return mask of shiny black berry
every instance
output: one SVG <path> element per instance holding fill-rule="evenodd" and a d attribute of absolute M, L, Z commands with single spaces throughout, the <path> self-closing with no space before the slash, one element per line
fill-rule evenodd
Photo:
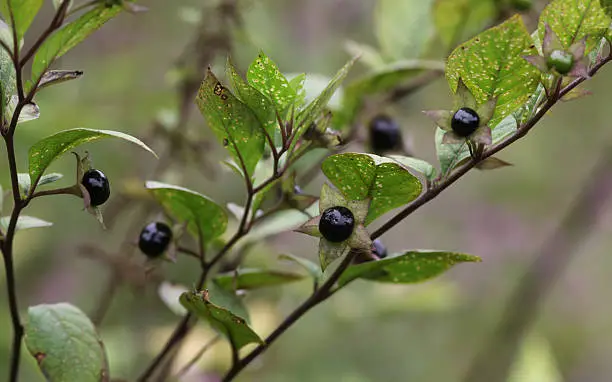
<path fill-rule="evenodd" d="M 374 153 L 382 153 L 400 148 L 402 140 L 400 127 L 395 120 L 385 115 L 378 115 L 371 120 L 369 126 L 369 133 L 371 148 Z"/>
<path fill-rule="evenodd" d="M 110 187 L 109 182 L 106 176 L 99 170 L 91 169 L 86 171 L 82 178 L 81 184 L 83 185 L 89 194 L 90 198 L 90 204 L 93 206 L 97 206 L 102 204 L 106 202 L 110 195 Z"/>
<path fill-rule="evenodd" d="M 355 221 L 353 213 L 348 208 L 341 206 L 337 206 L 326 209 L 322 214 L 319 224 L 319 230 L 325 239 L 331 242 L 341 242 L 349 238 L 353 232 Z"/>
<path fill-rule="evenodd" d="M 168 247 L 172 238 L 172 230 L 167 224 L 160 222 L 152 222 L 144 227 L 140 233 L 138 245 L 141 251 L 148 257 L 153 258 L 162 254 Z"/>
<path fill-rule="evenodd" d="M 480 119 L 478 115 L 474 110 L 470 108 L 465 107 L 460 109 L 453 115 L 451 123 L 451 127 L 454 133 L 462 137 L 468 137 L 479 127 Z"/>
<path fill-rule="evenodd" d="M 387 250 L 383 243 L 378 239 L 375 239 L 372 244 L 372 253 L 380 259 L 387 257 Z"/>

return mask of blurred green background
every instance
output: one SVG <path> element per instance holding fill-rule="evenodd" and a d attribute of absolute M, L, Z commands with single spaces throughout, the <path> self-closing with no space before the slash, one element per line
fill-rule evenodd
<path fill-rule="evenodd" d="M 472 172 L 382 238 L 392 253 L 406 248 L 426 248 L 462 251 L 483 257 L 483 263 L 461 265 L 439 279 L 415 286 L 388 286 L 359 281 L 307 315 L 237 379 L 244 381 L 332 381 L 355 382 L 382 381 L 458 381 L 497 323 L 507 297 L 549 233 L 553 231 L 574 195 L 580 190 L 601 150 L 611 143 L 609 104 L 612 73 L 606 69 L 586 85 L 595 95 L 558 105 L 526 139 L 505 150 L 501 156 L 515 166 L 491 172 Z M 145 138 L 154 117 L 177 106 L 169 70 L 192 36 L 199 9 L 207 0 L 143 1 L 150 11 L 139 15 L 122 14 L 60 60 L 56 67 L 85 70 L 84 78 L 42 91 L 37 99 L 42 118 L 19 126 L 17 133 L 19 167 L 25 171 L 27 150 L 35 141 L 62 129 L 81 127 L 120 130 Z M 540 308 L 540 312 L 524 349 L 526 362 L 517 365 L 512 381 L 612 381 L 612 308 L 609 302 L 612 237 L 612 209 L 602 204 L 606 211 Z M 82 201 L 66 196 L 35 200 L 26 213 L 54 222 L 52 228 L 18 233 L 15 251 L 21 311 L 34 304 L 68 301 L 91 314 L 98 304 L 111 272 L 104 263 L 79 256 L 79 245 L 94 244 L 113 254 L 127 235 L 138 236 L 130 227 L 131 210 L 106 232 L 82 208 Z M 376 45 L 373 22 L 374 0 L 247 0 L 241 7 L 245 29 L 231 38 L 235 41 L 234 60 L 242 72 L 261 48 L 286 72 L 304 72 L 331 75 L 350 57 L 343 48 L 347 39 Z M 155 283 L 138 289 L 122 285 L 100 330 L 109 353 L 112 377 L 133 380 L 160 348 L 179 318 L 171 313 L 159 299 Z M 417 93 L 384 110 L 398 119 L 417 156 L 434 161 L 433 127 L 420 110 L 446 108 L 451 102 L 446 80 L 438 79 Z M 242 181 L 218 165 L 224 154 L 215 142 L 205 156 L 215 169 L 214 177 L 204 177 L 203 164 L 174 164 L 162 179 L 198 190 L 222 203 L 243 203 Z M 147 180 L 155 164 L 150 156 L 125 143 L 109 141 L 87 146 L 95 166 L 106 173 L 117 193 L 128 180 Z M 256 332 L 265 335 L 310 292 L 311 284 L 305 280 L 276 290 L 261 290 L 246 297 Z M 316 240 L 290 232 L 256 246 L 246 262 L 283 268 L 276 255 L 287 252 L 315 258 Z M 227 345 L 219 344 L 205 355 L 186 381 L 204 381 L 226 370 L 230 361 Z M 11 331 L 5 292 L 0 294 L 0 379 L 7 369 Z M 180 258 L 176 265 L 163 265 L 160 271 L 168 279 L 191 286 L 198 272 L 191 259 Z M 213 335 L 202 323 L 183 348 L 175 363 L 179 368 Z M 24 349 L 22 381 L 43 381 L 33 359 Z M 200 114 L 194 111 L 188 127 L 195 137 L 207 139 L 211 136 Z M 64 173 L 66 186 L 72 181 L 73 159 L 69 155 L 54 164 L 52 170 Z M 48 1 L 27 36 L 41 33 L 53 9 Z M 0 181 L 6 190 L 9 184 L 5 154 L 0 155 Z M 320 176 L 304 190 L 316 195 L 323 181 Z M 147 140 L 163 155 L 164 142 Z M 361 65 L 350 75 L 354 78 L 365 69 Z M 542 369 L 539 378 L 527 375 Z M 145 262 L 137 256 L 133 263 Z"/>

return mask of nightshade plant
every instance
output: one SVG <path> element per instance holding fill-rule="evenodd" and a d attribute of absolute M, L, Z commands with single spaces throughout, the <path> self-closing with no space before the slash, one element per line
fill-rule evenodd
<path fill-rule="evenodd" d="M 609 2 L 590 0 L 554 0 L 541 12 L 537 31 L 530 35 L 518 14 L 484 31 L 452 50 L 443 69 L 455 101 L 452 111 L 428 112 L 436 124 L 435 141 L 439 167 L 413 157 L 339 151 L 361 123 L 372 98 L 393 99 L 403 92 L 398 90 L 403 83 L 422 84 L 441 73 L 441 64 L 423 59 L 431 35 L 412 41 L 410 34 L 387 33 L 389 25 L 380 26 L 380 53 L 368 46 L 361 60 L 373 69 L 365 76 L 345 85 L 343 101 L 332 107 L 330 102 L 358 58 L 351 59 L 319 94 L 306 94 L 303 74 L 288 78 L 262 51 L 249 66 L 244 77 L 229 59 L 223 82 L 220 73 L 209 69 L 194 100 L 215 138 L 227 151 L 226 166 L 245 182 L 245 204 L 224 207 L 198 191 L 149 179 L 144 187 L 175 226 L 142 221 L 139 246 L 148 257 L 157 257 L 169 249 L 195 257 L 201 270 L 199 278 L 177 298 L 163 298 L 182 317 L 168 341 L 138 378 L 139 382 L 171 379 L 164 366 L 198 321 L 208 324 L 231 345 L 232 365 L 222 380 L 231 381 L 307 312 L 356 280 L 401 284 L 417 283 L 437 276 L 459 263 L 481 261 L 477 256 L 440 250 L 403 249 L 389 254 L 377 239 L 419 208 L 436 197 L 473 168 L 494 169 L 508 164 L 493 156 L 528 133 L 558 101 L 567 96 L 611 60 Z M 62 131 L 36 142 L 28 152 L 28 173 L 18 172 L 14 138 L 19 125 L 41 116 L 34 97 L 42 88 L 80 77 L 83 72 L 50 69 L 57 59 L 122 10 L 139 10 L 134 3 L 122 0 L 86 1 L 77 5 L 70 1 L 52 1 L 56 11 L 48 27 L 24 50 L 21 40 L 44 1 L 40 0 L 2 0 L 0 7 L 5 23 L 0 24 L 0 73 L 1 129 L 7 154 L 13 205 L 9 216 L 2 218 L 0 236 L 14 337 L 8 380 L 17 382 L 23 342 L 49 381 L 108 381 L 115 377 L 108 367 L 106 352 L 92 322 L 78 308 L 66 303 L 30 307 L 23 321 L 16 296 L 13 241 L 17 230 L 50 226 L 48 222 L 21 214 L 35 198 L 60 194 L 76 195 L 101 220 L 99 206 L 112 196 L 105 176 L 78 155 L 75 184 L 63 188 L 39 190 L 42 186 L 59 180 L 63 176 L 47 171 L 52 162 L 81 144 L 109 137 L 121 138 L 153 152 L 139 140 L 119 132 L 79 128 Z M 318 237 L 319 264 L 291 255 L 282 256 L 304 269 L 305 273 L 245 268 L 240 261 L 228 272 L 225 262 L 230 255 L 245 249 L 246 245 L 290 229 Z M 292 282 L 311 277 L 314 291 L 264 339 L 250 327 L 247 308 L 237 292 Z M 495 14 L 483 11 L 460 20 L 453 8 L 462 0 L 436 1 L 430 31 L 451 49 L 458 38 L 478 32 L 472 26 L 488 24 Z M 324 158 L 320 167 L 327 179 L 318 198 L 302 194 L 296 182 L 296 169 L 317 147 L 336 152 Z M 269 224 L 278 213 L 293 213 L 291 221 L 271 228 Z M 368 227 L 381 216 L 398 208 L 402 209 L 373 231 Z M 395 16 L 388 2 L 380 0 L 380 15 Z M 227 234 L 229 211 L 238 219 L 236 230 Z M 66 339 L 78 339 L 73 347 L 64 346 Z M 32 63 L 29 76 L 23 68 Z"/>

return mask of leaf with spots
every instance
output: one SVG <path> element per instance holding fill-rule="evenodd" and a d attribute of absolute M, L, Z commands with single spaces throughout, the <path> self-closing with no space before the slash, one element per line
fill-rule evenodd
<path fill-rule="evenodd" d="M 205 78 L 199 89 L 196 101 L 201 112 L 216 137 L 229 151 L 236 163 L 243 163 L 249 177 L 251 176 L 264 151 L 265 138 L 260 121 L 252 110 L 233 95 L 226 87 L 221 84 L 209 68 Z"/>
<path fill-rule="evenodd" d="M 462 41 L 466 40 L 485 28 L 492 21 L 496 14 L 496 2 L 493 0 L 436 0 L 434 4 L 433 13 L 434 22 L 439 36 L 446 47 L 451 48 Z"/>
<path fill-rule="evenodd" d="M 32 64 L 32 82 L 36 83 L 57 58 L 59 58 L 77 45 L 111 19 L 119 14 L 123 9 L 123 5 L 111 5 L 101 4 L 92 9 L 66 25 L 54 33 L 51 37 L 44 41 L 37 51 Z"/>
<path fill-rule="evenodd" d="M 390 256 L 384 259 L 373 261 L 351 266 L 342 274 L 338 281 L 338 285 L 342 287 L 354 280 L 359 278 L 374 281 L 401 284 L 406 284 L 422 282 L 435 277 L 443 273 L 459 263 L 470 262 L 481 262 L 480 258 L 475 256 L 459 253 L 439 251 L 410 250 L 400 254 Z"/>
<path fill-rule="evenodd" d="M 247 80 L 251 86 L 258 90 L 262 94 L 266 96 L 276 107 L 276 109 L 282 116 L 285 112 L 294 102 L 297 96 L 296 92 L 274 62 L 261 51 L 257 58 L 251 64 L 247 72 Z"/>
<path fill-rule="evenodd" d="M 376 176 L 376 168 L 375 161 L 367 155 L 356 153 L 344 153 L 330 156 L 324 160 L 321 167 L 323 172 L 330 182 L 338 188 L 347 199 L 352 200 L 364 200 L 370 196 L 370 190 Z"/>
<path fill-rule="evenodd" d="M 586 48 L 585 52 L 587 54 L 595 48 L 602 37 L 606 34 L 611 21 L 602 7 L 599 0 L 553 0 L 541 13 L 538 26 L 538 35 L 543 42 L 546 24 L 550 25 L 553 31 L 558 37 L 563 47 L 567 49 L 574 43 L 586 37 Z"/>
<path fill-rule="evenodd" d="M 36 184 L 45 171 L 52 162 L 65 153 L 80 145 L 102 139 L 109 138 L 119 138 L 135 144 L 156 156 L 152 150 L 140 140 L 127 134 L 115 131 L 107 130 L 98 130 L 79 128 L 62 131 L 41 140 L 34 144 L 29 150 L 29 172 L 32 184 Z"/>
<path fill-rule="evenodd" d="M 93 324 L 81 310 L 67 303 L 62 303 L 51 305 L 38 305 L 29 308 L 25 328 L 25 343 L 30 353 L 36 360 L 47 381 L 54 382 L 108 382 L 110 379 L 106 354 L 103 344 Z"/>
<path fill-rule="evenodd" d="M 220 286 L 226 289 L 232 290 L 245 289 L 254 289 L 275 286 L 298 281 L 305 277 L 301 274 L 283 271 L 263 269 L 257 269 L 245 268 L 231 272 L 223 273 L 215 276 L 214 281 Z"/>
<path fill-rule="evenodd" d="M 419 180 L 406 169 L 393 160 L 369 154 L 351 153 L 343 153 L 330 156 L 322 163 L 322 170 L 332 184 L 336 186 L 348 200 L 363 200 L 371 198 L 368 214 L 365 220 L 366 225 L 370 223 L 388 211 L 411 202 L 419 196 L 422 190 L 422 186 Z"/>
<path fill-rule="evenodd" d="M 237 71 L 230 60 L 228 58 L 227 67 L 227 76 L 231 82 L 236 94 L 244 104 L 246 104 L 257 117 L 260 123 L 265 129 L 272 139 L 279 128 L 274 104 L 256 88 L 252 86 L 244 80 Z"/>
<path fill-rule="evenodd" d="M 251 343 L 263 343 L 262 339 L 249 327 L 244 318 L 238 316 L 226 309 L 218 306 L 208 300 L 208 292 L 186 292 L 181 295 L 180 300 L 181 304 L 188 310 L 200 318 L 210 323 L 212 327 L 228 339 L 232 344 L 235 349 L 239 349 Z"/>
<path fill-rule="evenodd" d="M 153 181 L 146 181 L 146 187 L 163 207 L 167 213 L 182 223 L 187 223 L 191 233 L 197 236 L 201 231 L 203 242 L 209 242 L 224 233 L 227 227 L 228 218 L 226 213 L 223 208 L 207 197 L 197 192 L 182 187 Z"/>
<path fill-rule="evenodd" d="M 497 103 L 494 114 L 488 125 L 493 129 L 502 120 L 524 104 L 534 92 L 538 85 L 540 77 L 540 71 L 525 60 L 523 56 L 537 54 L 532 44 L 532 40 L 524 25 L 520 16 L 516 15 L 505 22 L 480 34 L 474 38 L 456 48 L 447 59 L 446 76 L 452 91 L 456 91 L 459 78 L 461 78 L 473 94 L 480 105 L 492 98 L 497 97 Z"/>

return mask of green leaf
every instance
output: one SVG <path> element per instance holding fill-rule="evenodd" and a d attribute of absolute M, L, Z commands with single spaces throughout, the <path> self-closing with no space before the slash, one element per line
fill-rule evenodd
<path fill-rule="evenodd" d="M 206 76 L 200 87 L 196 101 L 202 114 L 217 138 L 229 151 L 236 163 L 244 162 L 248 176 L 252 174 L 264 151 L 265 138 L 259 120 L 250 108 L 239 100 L 225 87 L 217 79 L 209 69 Z"/>
<path fill-rule="evenodd" d="M 394 255 L 381 260 L 372 261 L 356 265 L 350 266 L 341 276 L 338 281 L 338 285 L 341 287 L 358 278 L 381 282 L 401 284 L 418 283 L 435 277 L 443 273 L 459 263 L 468 262 L 481 262 L 480 258 L 475 256 L 459 253 L 439 251 L 409 250 L 402 254 Z"/>
<path fill-rule="evenodd" d="M 53 223 L 37 218 L 25 215 L 20 215 L 17 221 L 16 230 L 20 230 L 36 228 L 42 228 L 49 227 L 53 225 Z M 0 219 L 0 227 L 3 231 L 7 231 L 10 221 L 10 216 L 6 216 L 1 218 Z"/>
<path fill-rule="evenodd" d="M 239 349 L 251 343 L 263 343 L 260 337 L 249 327 L 244 318 L 238 316 L 226 309 L 218 306 L 209 301 L 205 297 L 205 293 L 191 292 L 186 292 L 181 295 L 180 300 L 181 304 L 187 309 L 201 318 L 209 322 L 213 328 L 228 338 L 235 348 Z"/>
<path fill-rule="evenodd" d="M 238 98 L 256 115 L 260 123 L 265 129 L 269 135 L 273 138 L 277 129 L 279 128 L 274 104 L 256 88 L 244 81 L 231 62 L 228 58 L 227 67 L 227 77 L 230 80 Z"/>
<path fill-rule="evenodd" d="M 322 170 L 332 184 L 337 187 L 348 200 L 364 200 L 371 197 L 370 208 L 365 221 L 366 225 L 370 223 L 388 211 L 406 204 L 417 198 L 423 189 L 419 180 L 406 169 L 392 160 L 369 154 L 349 153 L 331 155 L 322 163 Z"/>
<path fill-rule="evenodd" d="M 553 31 L 558 37 L 564 48 L 567 49 L 574 43 L 586 37 L 587 46 L 585 52 L 588 54 L 592 49 L 596 47 L 602 37 L 606 34 L 611 21 L 605 12 L 598 0 L 554 0 L 543 10 L 540 16 L 538 27 L 540 39 L 543 40 L 546 24 L 550 25 Z"/>
<path fill-rule="evenodd" d="M 278 258 L 291 261 L 297 264 L 307 271 L 314 280 L 318 280 L 322 275 L 320 266 L 313 262 L 305 258 L 296 256 L 291 254 L 282 254 Z"/>
<path fill-rule="evenodd" d="M 250 319 L 248 311 L 241 298 L 233 291 L 228 290 L 222 287 L 214 281 L 207 282 L 206 288 L 209 294 L 209 301 L 222 308 L 224 308 L 230 311 L 234 314 L 244 319 L 248 325 L 250 323 Z"/>
<path fill-rule="evenodd" d="M 434 180 L 437 175 L 437 171 L 435 167 L 431 164 L 424 160 L 418 158 L 410 157 L 399 155 L 391 155 L 388 157 L 407 167 L 415 170 L 421 173 L 430 181 Z"/>
<path fill-rule="evenodd" d="M 393 60 L 404 58 L 419 58 L 424 54 L 433 35 L 434 30 L 431 20 L 431 11 L 433 0 L 378 0 L 375 12 L 375 20 L 376 34 L 384 57 Z"/>
<path fill-rule="evenodd" d="M 489 24 L 490 24 L 496 13 L 496 5 L 494 0 L 436 0 L 434 4 L 433 13 L 433 18 L 439 36 L 447 48 L 450 48 L 462 41 L 464 41 L 485 28 Z"/>
<path fill-rule="evenodd" d="M 469 149 L 467 143 L 449 144 L 442 144 L 443 137 L 446 132 L 437 126 L 435 134 L 435 141 L 437 157 L 440 164 L 440 170 L 441 174 L 446 174 L 455 167 L 463 160 L 470 157 Z"/>
<path fill-rule="evenodd" d="M 209 242 L 224 233 L 227 227 L 228 218 L 223 208 L 207 197 L 197 192 L 178 186 L 152 181 L 146 181 L 146 187 L 164 208 L 168 214 L 181 222 L 187 222 L 189 230 L 194 236 L 198 236 L 198 230 L 202 235 L 203 242 Z"/>
<path fill-rule="evenodd" d="M 17 36 L 17 40 L 20 41 L 29 27 L 38 12 L 43 4 L 43 0 L 2 0 L 1 5 L 1 9 L 5 19 L 12 25 L 15 30 Z"/>
<path fill-rule="evenodd" d="M 234 272 L 230 272 L 217 275 L 214 280 L 218 285 L 226 289 L 232 290 L 245 289 L 253 289 L 280 285 L 301 280 L 304 276 L 300 274 L 282 271 L 259 269 L 254 269 L 242 268 L 244 269 L 239 269 Z"/>
<path fill-rule="evenodd" d="M 247 72 L 247 81 L 262 94 L 264 94 L 269 100 L 273 102 L 277 110 L 282 116 L 287 109 L 294 103 L 297 94 L 274 62 L 261 51 L 257 58 L 251 64 Z"/>
<path fill-rule="evenodd" d="M 39 186 L 52 183 L 57 181 L 63 178 L 63 175 L 59 173 L 48 173 L 50 174 L 43 175 L 40 179 L 38 183 Z"/>
<path fill-rule="evenodd" d="M 82 144 L 105 138 L 119 138 L 135 144 L 148 151 L 157 157 L 151 149 L 138 139 L 124 133 L 108 130 L 98 130 L 79 128 L 62 131 L 41 140 L 34 144 L 29 150 L 29 172 L 32 183 L 36 184 L 38 180 L 51 163 L 61 155 Z"/>
<path fill-rule="evenodd" d="M 444 73 L 444 65 L 442 62 L 429 60 L 414 60 L 401 60 L 385 65 L 374 70 L 362 77 L 352 82 L 345 88 L 341 113 L 334 116 L 335 120 L 334 125 L 341 129 L 348 126 L 353 121 L 361 107 L 365 97 L 369 95 L 387 92 L 399 87 L 408 80 L 428 71 Z"/>
<path fill-rule="evenodd" d="M 358 57 L 354 57 L 339 70 L 331 80 L 324 90 L 299 113 L 296 120 L 298 131 L 296 135 L 297 138 L 301 137 L 311 124 L 317 120 L 325 111 L 328 103 L 334 94 L 348 74 L 353 65 L 357 61 Z M 292 144 L 293 147 L 297 141 L 297 139 Z"/>
<path fill-rule="evenodd" d="M 30 353 L 36 360 L 47 381 L 54 382 L 106 382 L 110 380 L 107 360 L 105 350 L 93 324 L 83 312 L 70 304 L 62 303 L 51 305 L 38 305 L 29 308 L 25 330 L 25 343 Z"/>
<path fill-rule="evenodd" d="M 564 378 L 560 370 L 551 345 L 544 337 L 535 333 L 529 333 L 521 340 L 520 348 L 508 374 L 507 382 L 563 382 Z"/>
<path fill-rule="evenodd" d="M 490 29 L 456 48 L 448 58 L 446 70 L 446 76 L 452 91 L 456 91 L 459 78 L 463 80 L 475 97 L 479 104 L 483 104 L 491 98 L 497 97 L 497 103 L 493 117 L 488 125 L 493 129 L 502 120 L 524 104 L 534 92 L 539 84 L 540 72 L 525 60 L 523 56 L 536 54 L 531 38 L 524 25 L 520 16 L 516 15 L 500 25 Z"/>
<path fill-rule="evenodd" d="M 111 5 L 101 4 L 63 27 L 55 33 L 41 45 L 34 58 L 32 66 L 32 82 L 36 83 L 55 60 L 63 55 L 82 41 L 108 21 L 120 13 L 123 8 L 121 5 Z"/>
<path fill-rule="evenodd" d="M 612 0 L 600 0 L 600 5 L 601 7 L 608 16 L 612 17 Z"/>

